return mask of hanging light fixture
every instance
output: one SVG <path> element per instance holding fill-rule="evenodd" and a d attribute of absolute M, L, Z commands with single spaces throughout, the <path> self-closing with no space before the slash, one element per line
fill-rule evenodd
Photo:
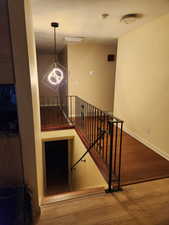
<path fill-rule="evenodd" d="M 62 67 L 58 62 L 57 58 L 56 43 L 56 28 L 60 27 L 59 26 L 59 23 L 55 22 L 52 22 L 51 25 L 54 29 L 54 61 L 52 70 L 50 71 L 47 77 L 47 81 L 51 84 L 49 85 L 55 86 L 59 85 L 62 82 L 64 78 L 64 73 Z"/>

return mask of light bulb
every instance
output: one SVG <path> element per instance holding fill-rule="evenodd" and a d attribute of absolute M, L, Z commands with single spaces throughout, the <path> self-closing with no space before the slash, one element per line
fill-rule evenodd
<path fill-rule="evenodd" d="M 61 83 L 64 77 L 64 76 L 63 72 L 60 68 L 56 67 L 55 68 L 54 67 L 50 73 L 49 72 L 48 78 L 47 78 L 49 83 L 56 86 L 57 85 Z"/>

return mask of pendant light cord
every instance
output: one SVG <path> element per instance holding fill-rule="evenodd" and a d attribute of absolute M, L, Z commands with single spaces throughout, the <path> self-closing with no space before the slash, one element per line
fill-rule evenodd
<path fill-rule="evenodd" d="M 56 42 L 56 28 L 60 27 L 59 26 L 59 23 L 55 22 L 52 22 L 51 25 L 54 29 L 54 64 L 56 64 L 57 60 L 57 55 Z"/>
<path fill-rule="evenodd" d="M 56 27 L 54 27 L 54 60 L 55 64 L 57 61 L 57 57 L 56 44 Z"/>

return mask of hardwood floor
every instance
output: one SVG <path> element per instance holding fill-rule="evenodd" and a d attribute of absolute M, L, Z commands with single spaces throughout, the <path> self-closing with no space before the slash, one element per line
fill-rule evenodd
<path fill-rule="evenodd" d="M 123 140 L 122 145 L 122 155 L 121 178 L 121 184 L 122 186 L 132 184 L 148 181 L 158 179 L 165 178 L 169 177 L 169 161 L 162 157 L 158 154 L 140 142 L 123 131 L 123 135 L 122 136 Z M 108 182 L 108 169 L 101 158 L 100 159 L 99 155 L 95 149 L 92 149 L 90 153 L 93 159 L 100 170 L 102 174 Z M 87 147 L 89 146 L 85 139 L 83 137 L 79 131 L 78 133 L 81 138 L 81 139 L 86 146 Z"/>
<path fill-rule="evenodd" d="M 44 131 L 49 131 L 59 129 L 68 129 L 73 127 L 73 126 L 69 124 L 69 123 L 62 112 L 60 108 L 55 106 L 47 106 L 49 107 L 44 106 L 46 107 L 41 107 L 41 111 L 40 109 L 41 115 L 41 130 Z"/>
<path fill-rule="evenodd" d="M 123 188 L 125 189 L 121 192 L 110 194 L 101 194 L 93 196 L 88 196 L 87 198 L 77 199 L 62 202 L 44 206 L 41 209 L 41 216 L 38 225 L 105 225 L 169 225 L 169 179 L 161 179 L 163 180 L 154 181 L 138 184 L 127 186 Z"/>
<path fill-rule="evenodd" d="M 157 179 L 169 177 L 169 161 L 168 161 L 138 141 L 134 138 L 127 134 L 128 133 L 123 132 L 122 156 L 121 180 L 121 185 L 125 185 Z M 42 107 L 41 112 L 42 130 L 46 130 L 61 129 L 71 128 L 71 127 L 65 118 L 62 112 L 56 107 Z M 92 150 L 91 154 L 95 162 L 101 170 L 102 173 L 107 180 L 108 174 L 107 168 L 101 159 L 100 161 L 98 156 L 97 158 L 97 153 Z M 84 131 L 81 133 L 77 131 L 83 142 L 87 146 L 89 146 L 85 139 L 84 140 L 83 133 L 90 136 L 90 129 L 87 129 L 91 126 L 87 126 L 87 123 L 91 124 L 91 116 L 90 119 L 85 118 L 85 124 Z"/>
<path fill-rule="evenodd" d="M 122 167 L 121 180 L 123 185 L 152 180 L 162 178 L 169 177 L 169 161 L 168 161 L 156 153 L 152 150 L 141 143 L 129 135 L 127 133 L 123 132 L 123 146 L 122 163 Z"/>

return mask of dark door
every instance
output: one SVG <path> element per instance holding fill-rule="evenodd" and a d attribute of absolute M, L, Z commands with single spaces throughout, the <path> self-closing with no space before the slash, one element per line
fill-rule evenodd
<path fill-rule="evenodd" d="M 60 141 L 54 141 L 46 142 L 45 145 L 45 149 L 46 169 L 46 185 L 47 187 L 46 194 L 56 194 L 65 192 L 69 191 L 68 172 L 68 141 L 66 140 L 62 140 Z"/>

